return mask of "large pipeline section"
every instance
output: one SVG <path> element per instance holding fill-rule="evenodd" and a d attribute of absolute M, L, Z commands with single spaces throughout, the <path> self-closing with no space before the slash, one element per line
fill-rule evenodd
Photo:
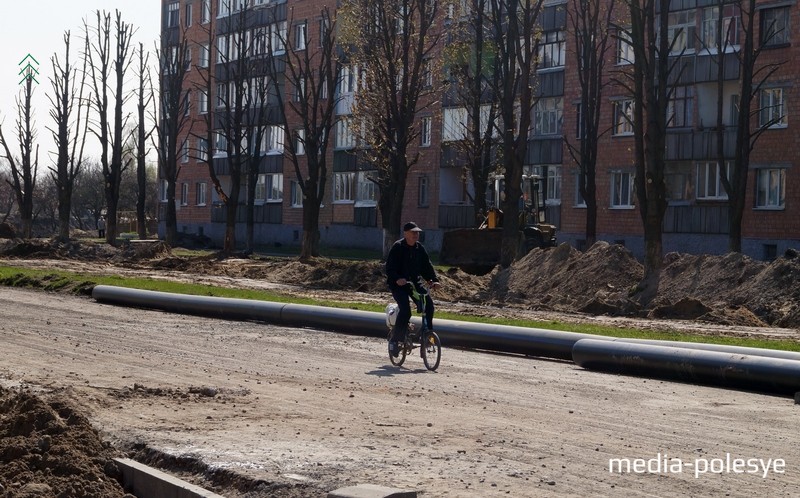
<path fill-rule="evenodd" d="M 800 361 L 762 356 L 755 356 L 650 344 L 615 342 L 590 339 L 583 339 L 576 342 L 573 348 L 573 359 L 580 367 L 596 370 L 616 372 L 648 377 L 669 378 L 686 382 L 719 385 L 767 392 L 788 393 L 800 392 Z"/>
<path fill-rule="evenodd" d="M 627 339 L 551 330 L 446 320 L 436 318 L 433 325 L 445 345 L 574 361 L 583 368 L 619 371 L 656 377 L 667 377 L 762 391 L 792 393 L 800 390 L 800 353 L 752 348 L 696 343 Z M 262 321 L 284 326 L 319 328 L 366 336 L 385 337 L 387 330 L 383 313 L 305 305 L 216 297 L 186 295 L 101 285 L 93 287 L 92 297 L 101 302 L 228 319 Z M 715 370 L 747 372 L 743 374 L 710 375 Z M 740 357 L 752 358 L 757 367 L 743 366 Z M 646 351 L 645 359 L 634 360 L 637 356 L 629 352 Z M 420 326 L 419 316 L 411 319 Z M 716 363 L 708 364 L 709 358 L 714 358 Z M 773 379 L 773 375 L 786 377 L 782 379 Z"/>

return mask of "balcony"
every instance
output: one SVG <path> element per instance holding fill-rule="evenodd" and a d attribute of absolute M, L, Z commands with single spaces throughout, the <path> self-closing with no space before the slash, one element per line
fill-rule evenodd
<path fill-rule="evenodd" d="M 716 160 L 717 154 L 718 132 L 716 128 L 707 128 L 699 130 L 694 130 L 688 129 L 672 129 L 667 131 L 666 142 L 666 159 L 670 161 L 689 160 Z M 735 151 L 735 146 L 737 127 L 728 125 L 723 131 L 723 152 L 725 158 L 733 158 Z"/>

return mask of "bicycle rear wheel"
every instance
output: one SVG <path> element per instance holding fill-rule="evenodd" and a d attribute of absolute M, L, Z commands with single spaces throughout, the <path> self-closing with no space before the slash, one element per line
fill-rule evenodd
<path fill-rule="evenodd" d="M 431 331 L 424 335 L 424 343 L 420 346 L 422 350 L 422 358 L 427 370 L 434 371 L 439 367 L 441 356 L 441 342 L 439 337 L 435 332 Z"/>

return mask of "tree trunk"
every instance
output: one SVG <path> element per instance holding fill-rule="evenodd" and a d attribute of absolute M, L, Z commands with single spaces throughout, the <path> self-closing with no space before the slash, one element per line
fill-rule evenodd
<path fill-rule="evenodd" d="M 301 250 L 299 259 L 302 261 L 307 261 L 319 255 L 319 241 L 320 237 L 319 224 L 319 201 L 309 197 L 303 204 L 303 232 L 301 244 Z M 311 183 L 306 183 L 308 189 Z"/>

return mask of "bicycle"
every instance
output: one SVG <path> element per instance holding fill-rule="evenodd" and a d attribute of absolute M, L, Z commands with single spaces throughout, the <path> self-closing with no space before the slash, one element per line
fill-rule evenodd
<path fill-rule="evenodd" d="M 417 312 L 422 314 L 422 325 L 417 332 L 414 323 L 409 323 L 405 341 L 398 344 L 399 352 L 396 358 L 389 349 L 389 357 L 392 364 L 396 366 L 402 366 L 407 356 L 411 354 L 415 348 L 420 348 L 420 354 L 427 369 L 434 372 L 439 366 L 441 358 L 441 342 L 439 336 L 429 327 L 425 313 L 426 300 L 429 290 L 424 280 L 420 277 L 418 285 L 408 284 L 411 289 L 411 298 L 417 306 Z M 389 329 L 387 339 L 391 341 L 398 309 L 397 303 L 387 305 L 386 312 L 386 322 Z"/>

